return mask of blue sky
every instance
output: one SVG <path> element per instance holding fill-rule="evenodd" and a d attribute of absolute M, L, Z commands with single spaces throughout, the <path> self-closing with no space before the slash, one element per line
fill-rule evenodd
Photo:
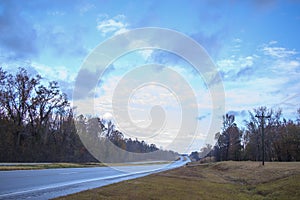
<path fill-rule="evenodd" d="M 203 46 L 215 64 L 223 81 L 225 96 L 225 111 L 234 113 L 240 125 L 247 116 L 247 111 L 263 105 L 277 109 L 282 107 L 284 116 L 292 119 L 296 117 L 296 111 L 300 106 L 300 54 L 300 4 L 296 1 L 274 1 L 270 0 L 256 1 L 140 1 L 85 1 L 81 0 L 43 1 L 13 1 L 0 0 L 0 66 L 9 71 L 14 71 L 19 67 L 26 67 L 30 73 L 39 73 L 47 80 L 55 80 L 59 82 L 62 89 L 71 99 L 77 74 L 81 68 L 83 62 L 92 51 L 102 42 L 111 37 L 137 28 L 150 27 L 157 27 L 171 29 L 187 35 Z M 122 75 L 137 66 L 149 63 L 156 63 L 166 65 L 173 68 L 184 77 L 194 90 L 197 97 L 198 107 L 198 117 L 191 116 L 191 120 L 197 120 L 198 125 L 197 134 L 193 136 L 193 141 L 188 148 L 182 148 L 179 144 L 169 145 L 173 139 L 172 130 L 178 129 L 179 118 L 171 118 L 166 123 L 166 134 L 162 134 L 158 137 L 150 137 L 148 133 L 144 135 L 133 135 L 154 143 L 165 148 L 170 148 L 182 152 L 194 150 L 198 150 L 206 141 L 207 124 L 211 124 L 211 101 L 209 97 L 209 90 L 200 76 L 193 76 L 193 71 L 187 62 L 171 54 L 158 51 L 146 51 L 134 52 L 125 55 L 114 62 L 97 88 L 95 109 L 97 115 L 104 117 L 111 117 L 112 113 L 110 99 L 113 94 L 113 90 Z M 181 113 L 176 108 L 176 99 L 167 97 L 163 99 L 158 97 L 169 91 L 155 88 L 156 94 L 150 89 L 145 92 L 144 97 L 141 89 L 132 100 L 134 106 L 149 109 L 149 105 L 154 102 L 163 106 L 170 116 Z M 131 116 L 136 122 L 146 117 L 145 124 L 149 123 L 149 118 L 141 112 L 137 112 Z"/>

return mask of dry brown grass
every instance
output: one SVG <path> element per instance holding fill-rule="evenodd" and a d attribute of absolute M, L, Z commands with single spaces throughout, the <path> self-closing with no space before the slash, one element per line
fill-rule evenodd
<path fill-rule="evenodd" d="M 223 199 L 221 200 L 231 199 L 300 199 L 300 163 L 296 162 L 286 163 L 271 163 L 267 162 L 264 166 L 257 162 L 239 162 L 227 161 L 229 162 L 209 163 L 204 164 L 196 163 L 191 163 L 187 166 L 145 177 L 114 184 L 100 188 L 79 193 L 60 198 L 61 199 L 211 199 Z"/>
<path fill-rule="evenodd" d="M 179 173 L 177 174 L 186 173 L 191 173 L 190 176 L 196 176 L 198 175 L 193 173 L 199 173 L 204 176 L 213 176 L 214 178 L 211 177 L 212 180 L 217 180 L 217 176 L 223 182 L 236 182 L 246 184 L 256 184 L 265 183 L 294 175 L 300 174 L 300 162 L 266 162 L 264 167 L 260 162 L 256 162 L 248 161 L 242 162 L 228 161 L 226 162 L 212 163 L 202 164 L 194 163 L 190 163 L 187 167 L 188 170 L 184 170 L 184 168 L 175 169 L 174 171 L 166 172 L 167 173 Z M 205 168 L 204 173 L 202 172 Z M 207 177 L 205 178 L 211 178 Z"/>

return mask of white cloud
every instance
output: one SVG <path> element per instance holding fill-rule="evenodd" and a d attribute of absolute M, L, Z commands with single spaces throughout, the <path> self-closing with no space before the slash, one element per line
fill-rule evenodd
<path fill-rule="evenodd" d="M 153 52 L 153 50 L 151 49 L 144 49 L 137 52 L 141 53 L 140 54 L 146 61 L 149 60 L 149 57 L 150 59 Z"/>
<path fill-rule="evenodd" d="M 237 72 L 241 69 L 246 67 L 250 67 L 253 66 L 255 60 L 255 56 L 241 56 L 237 58 L 235 58 L 223 59 L 216 62 L 217 66 L 218 66 L 219 70 L 221 70 L 225 72 L 228 72 L 232 70 Z"/>
<path fill-rule="evenodd" d="M 274 40 L 273 40 L 269 42 L 269 45 L 277 44 L 278 42 Z"/>
<path fill-rule="evenodd" d="M 77 75 L 77 73 L 73 71 L 72 71 L 64 66 L 59 66 L 51 67 L 43 64 L 37 63 L 32 63 L 31 65 L 43 78 L 48 80 L 51 81 L 59 81 L 74 82 Z"/>
<path fill-rule="evenodd" d="M 299 72 L 297 72 L 297 70 L 300 66 L 300 62 L 296 60 L 281 60 L 276 62 L 276 66 L 275 64 L 272 69 L 277 73 L 281 73 L 281 75 L 283 70 L 287 75 L 295 75 L 299 76 Z"/>
<path fill-rule="evenodd" d="M 95 8 L 97 7 L 93 4 L 87 3 L 85 4 L 80 6 L 79 11 L 81 16 L 82 15 L 83 15 L 89 11 L 94 8 Z"/>
<path fill-rule="evenodd" d="M 102 117 L 103 119 L 108 120 L 112 120 L 113 118 L 112 114 L 108 112 L 106 112 Z"/>
<path fill-rule="evenodd" d="M 109 33 L 111 33 L 115 35 L 118 34 L 120 34 L 127 31 L 128 23 L 126 23 L 124 15 L 118 15 L 112 18 L 109 18 L 108 15 L 102 15 L 98 17 L 97 30 L 101 32 L 103 36 L 105 36 Z"/>
<path fill-rule="evenodd" d="M 267 44 L 260 45 L 256 52 L 252 52 L 252 56 L 238 56 L 234 55 L 228 58 L 217 61 L 218 68 L 224 72 L 225 72 L 225 78 L 223 83 L 225 87 L 226 103 L 226 111 L 239 111 L 252 110 L 260 106 L 266 106 L 273 109 L 282 108 L 284 113 L 284 117 L 289 118 L 294 118 L 293 113 L 299 105 L 299 92 L 300 62 L 297 51 L 279 46 L 277 41 L 272 41 Z M 243 120 L 247 119 L 247 117 L 236 116 L 239 126 L 244 126 Z M 243 75 L 247 77 L 243 79 L 239 79 L 240 73 L 243 69 L 247 69 Z M 252 71 L 248 73 L 249 68 Z"/>
<path fill-rule="evenodd" d="M 298 54 L 299 53 L 295 50 L 291 50 L 284 47 L 275 46 L 273 45 L 277 44 L 277 41 L 272 41 L 267 44 L 268 45 L 263 45 L 261 49 L 262 52 L 266 55 L 276 58 L 284 58 Z"/>
<path fill-rule="evenodd" d="M 63 16 L 67 13 L 60 11 L 56 10 L 58 11 L 47 11 L 47 15 L 54 16 Z"/>
<path fill-rule="evenodd" d="M 239 38 L 235 38 L 233 41 L 237 43 L 241 43 L 242 41 L 243 40 Z"/>

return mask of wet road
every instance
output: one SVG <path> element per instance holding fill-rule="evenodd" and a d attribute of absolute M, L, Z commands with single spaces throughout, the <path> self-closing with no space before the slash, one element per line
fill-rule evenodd
<path fill-rule="evenodd" d="M 74 193 L 122 181 L 144 176 L 162 171 L 179 167 L 186 164 L 189 160 L 188 158 L 181 157 L 181 159 L 171 164 L 157 164 L 134 166 L 104 167 L 82 168 L 45 169 L 41 170 L 24 170 L 4 171 L 0 171 L 0 199 L 48 199 Z"/>

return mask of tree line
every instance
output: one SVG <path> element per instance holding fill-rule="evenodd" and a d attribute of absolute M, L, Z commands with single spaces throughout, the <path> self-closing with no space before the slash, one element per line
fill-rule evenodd
<path fill-rule="evenodd" d="M 295 120 L 288 120 L 283 117 L 281 109 L 276 110 L 265 107 L 260 107 L 249 112 L 249 119 L 244 121 L 246 126 L 243 128 L 239 128 L 235 121 L 235 115 L 226 114 L 223 118 L 223 126 L 221 131 L 215 135 L 216 143 L 214 146 L 208 145 L 200 150 L 200 156 L 198 152 L 194 152 L 190 155 L 196 160 L 205 157 L 214 157 L 216 161 L 237 160 L 235 161 L 242 160 L 262 161 L 262 124 L 264 127 L 264 137 L 265 161 L 300 161 L 300 107 L 297 111 L 299 117 Z M 270 116 L 262 121 L 256 116 L 262 116 L 260 115 Z"/>
<path fill-rule="evenodd" d="M 66 94 L 62 93 L 57 82 L 53 81 L 49 82 L 47 86 L 42 84 L 42 79 L 41 75 L 31 76 L 26 69 L 21 68 L 14 74 L 9 73 L 0 67 L 0 162 L 92 162 L 97 161 L 85 147 L 82 143 L 79 134 L 83 134 L 92 138 L 98 143 L 103 145 L 109 141 L 119 148 L 129 152 L 141 153 L 158 152 L 156 159 L 175 158 L 177 153 L 170 151 L 162 151 L 153 144 L 148 144 L 137 139 L 125 138 L 123 134 L 115 128 L 111 121 L 106 121 L 97 117 L 75 116 L 69 102 Z M 115 150 L 106 151 L 106 156 L 117 159 Z"/>

